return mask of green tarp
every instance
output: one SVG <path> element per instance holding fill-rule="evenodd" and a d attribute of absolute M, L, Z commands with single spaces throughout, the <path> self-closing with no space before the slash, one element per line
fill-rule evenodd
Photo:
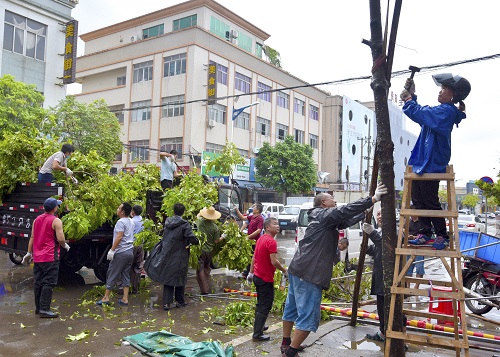
<path fill-rule="evenodd" d="M 145 332 L 134 335 L 124 337 L 123 340 L 130 342 L 131 345 L 136 348 L 144 354 L 151 356 L 163 356 L 168 357 L 172 356 L 179 357 L 233 357 L 233 347 L 231 346 L 224 348 L 217 342 L 194 342 L 188 338 L 180 336 L 164 331 L 158 331 L 156 332 Z"/>

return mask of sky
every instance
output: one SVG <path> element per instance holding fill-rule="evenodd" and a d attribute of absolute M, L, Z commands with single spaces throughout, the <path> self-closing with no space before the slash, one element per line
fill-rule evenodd
<path fill-rule="evenodd" d="M 219 3 L 269 34 L 270 38 L 264 43 L 279 51 L 283 69 L 309 83 L 319 83 L 369 75 L 372 67 L 371 50 L 360 41 L 371 38 L 370 26 L 369 0 L 332 1 L 312 0 L 304 2 L 284 0 L 218 0 Z M 500 3 L 496 0 L 420 0 L 416 1 L 403 1 L 398 30 L 394 58 L 393 71 L 406 70 L 409 65 L 420 67 L 437 65 L 487 56 L 500 53 L 497 37 L 500 33 L 500 22 L 498 18 Z M 437 96 L 440 88 L 433 82 L 431 74 L 450 72 L 468 78 L 473 90 L 465 101 L 467 117 L 452 133 L 452 156 L 450 162 L 454 167 L 457 188 L 487 175 L 497 181 L 500 170 L 500 115 L 498 110 L 500 77 L 500 58 L 444 68 L 433 72 L 418 73 L 414 76 L 419 104 L 432 106 L 438 105 Z M 85 33 L 180 3 L 181 0 L 80 0 L 71 15 L 79 21 L 79 34 Z M 374 100 L 369 79 L 348 84 L 319 86 L 332 94 L 345 95 L 362 102 Z M 399 96 L 407 76 L 393 78 L 390 91 Z M 418 134 L 420 126 L 409 121 L 406 125 L 408 130 Z M 381 1 L 384 23 L 388 1 Z M 80 40 L 78 47 L 79 55 L 83 54 L 84 43 Z M 394 0 L 389 0 L 390 13 L 394 6 Z"/>

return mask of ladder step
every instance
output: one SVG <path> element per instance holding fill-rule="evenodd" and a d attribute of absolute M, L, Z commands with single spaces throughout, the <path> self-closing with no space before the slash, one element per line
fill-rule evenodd
<path fill-rule="evenodd" d="M 443 346 L 449 348 L 462 348 L 467 349 L 469 348 L 468 343 L 462 340 L 458 340 L 440 337 L 435 337 L 427 335 L 422 335 L 406 333 L 395 331 L 386 331 L 386 337 L 400 339 L 418 344 L 424 345 Z"/>
<path fill-rule="evenodd" d="M 406 217 L 412 216 L 425 217 L 430 217 L 451 218 L 458 218 L 458 212 L 456 211 L 442 210 L 430 210 L 414 209 L 410 209 L 404 208 L 400 210 L 400 215 Z"/>
<path fill-rule="evenodd" d="M 404 175 L 404 179 L 407 180 L 432 180 L 449 181 L 453 181 L 454 183 L 455 178 L 455 174 L 453 173 L 428 173 L 420 175 L 415 173 L 410 173 L 406 172 Z"/>
<path fill-rule="evenodd" d="M 431 298 L 446 298 L 446 300 L 458 300 L 462 299 L 466 296 L 463 291 L 439 291 L 431 289 Z M 416 296 L 424 296 L 429 297 L 428 290 L 391 286 L 391 294 L 402 294 Z M 420 291 L 423 294 L 419 294 Z"/>
<path fill-rule="evenodd" d="M 423 311 L 407 309 L 403 309 L 403 313 L 409 316 L 422 317 L 432 319 L 447 321 L 454 321 L 454 317 L 453 315 L 449 315 L 434 313 Z M 460 317 L 460 313 L 459 315 L 457 311 L 457 316 Z"/>
<path fill-rule="evenodd" d="M 430 247 L 418 247 L 420 248 L 412 247 L 404 248 L 396 248 L 396 255 L 412 255 L 430 257 L 442 257 L 457 258 L 461 258 L 461 254 L 459 251 L 444 249 L 446 250 L 434 250 Z"/>

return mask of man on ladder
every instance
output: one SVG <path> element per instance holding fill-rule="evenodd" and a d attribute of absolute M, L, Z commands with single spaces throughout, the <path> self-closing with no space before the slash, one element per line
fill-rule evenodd
<path fill-rule="evenodd" d="M 465 78 L 449 73 L 432 75 L 436 84 L 442 86 L 438 96 L 439 106 L 432 107 L 419 105 L 415 94 L 415 85 L 413 79 L 407 79 L 405 87 L 400 96 L 404 103 L 403 112 L 413 121 L 421 125 L 421 131 L 407 165 L 413 165 L 413 172 L 418 174 L 431 173 L 444 173 L 451 157 L 451 134 L 454 124 L 458 126 L 461 121 L 466 118 L 464 100 L 470 92 L 472 86 Z M 422 232 L 413 240 L 409 241 L 409 245 L 418 245 L 431 246 L 435 249 L 442 250 L 449 244 L 449 240 L 444 217 L 421 217 L 423 228 Z M 435 180 L 429 181 L 414 180 L 412 184 L 411 198 L 415 209 L 441 210 L 438 194 L 439 181 Z M 432 240 L 432 225 L 434 228 L 436 238 Z"/>

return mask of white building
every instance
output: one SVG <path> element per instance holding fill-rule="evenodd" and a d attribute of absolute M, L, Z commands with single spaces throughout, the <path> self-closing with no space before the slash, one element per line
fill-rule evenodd
<path fill-rule="evenodd" d="M 287 135 L 293 135 L 298 142 L 311 145 L 314 149 L 314 159 L 320 170 L 321 154 L 318 141 L 321 136 L 323 108 L 327 93 L 313 87 L 308 87 L 307 83 L 263 60 L 263 45 L 270 35 L 213 0 L 192 0 L 81 35 L 81 39 L 85 42 L 85 52 L 77 61 L 77 79 L 82 85 L 82 93 L 76 96 L 79 101 L 88 102 L 103 98 L 116 113 L 122 127 L 122 142 L 131 146 L 130 152 L 115 162 L 117 167 L 132 166 L 140 162 L 159 163 L 158 152 L 146 148 L 168 151 L 172 149 L 185 153 L 220 152 L 227 141 L 233 141 L 242 155 L 250 159 L 266 141 L 272 145 Z M 231 123 L 232 108 L 242 108 L 256 102 L 260 103 L 245 110 Z M 207 95 L 214 86 L 219 99 L 213 104 L 207 104 Z M 208 69 L 211 63 L 216 70 L 214 84 L 210 85 Z M 193 166 L 188 157 L 184 156 L 179 165 Z M 274 92 L 265 91 L 305 85 L 294 90 L 286 89 Z"/>
<path fill-rule="evenodd" d="M 16 80 L 29 84 L 34 84 L 39 92 L 45 96 L 45 107 L 54 106 L 65 97 L 65 88 L 62 80 L 64 69 L 64 58 L 61 54 L 65 54 L 65 28 L 64 24 L 72 20 L 71 11 L 79 0 L 39 0 L 21 1 L 1 0 L 0 5 L 0 21 L 4 24 L 1 28 L 2 50 L 0 54 L 0 75 L 11 74 Z"/>

